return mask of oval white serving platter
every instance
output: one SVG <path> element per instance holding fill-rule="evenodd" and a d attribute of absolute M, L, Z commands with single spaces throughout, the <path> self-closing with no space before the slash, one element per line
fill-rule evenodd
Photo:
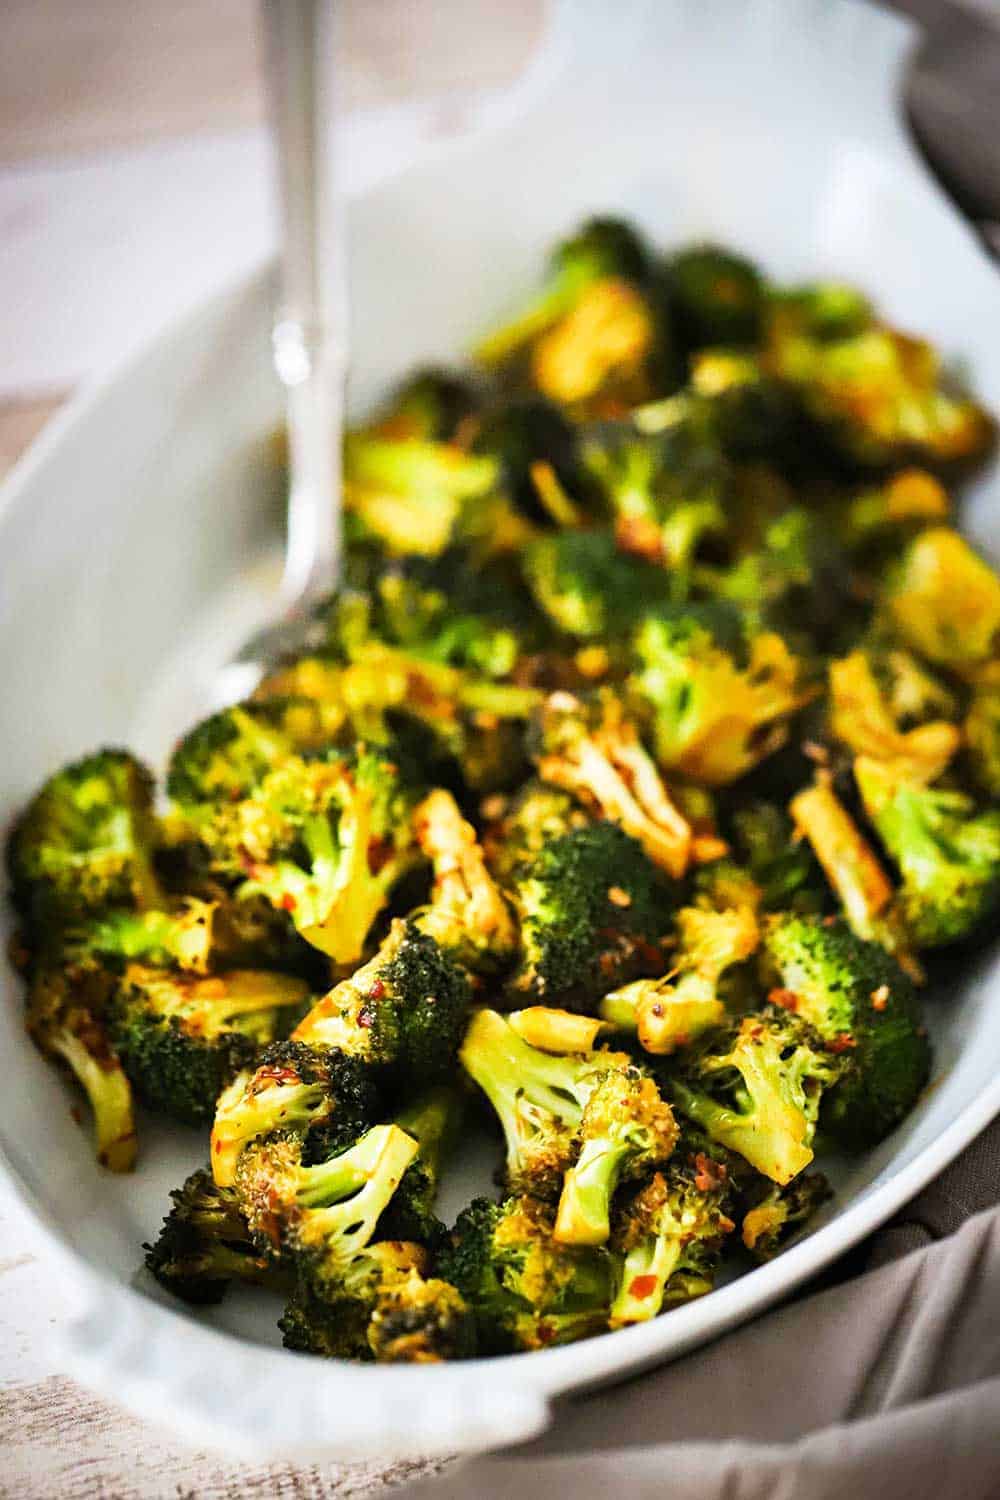
<path fill-rule="evenodd" d="M 961 356 L 982 399 L 1000 409 L 1000 279 L 970 233 L 928 179 L 899 125 L 898 89 L 914 33 L 903 23 L 854 0 L 616 0 L 563 0 L 543 56 L 504 106 L 487 112 L 473 138 L 444 147 L 351 205 L 354 346 L 353 402 L 361 410 L 410 364 L 452 358 L 534 278 L 545 247 L 588 212 L 630 214 L 661 244 L 713 236 L 741 247 L 780 279 L 843 275 L 870 291 L 890 318 L 927 334 L 950 356 Z M 889 1142 L 841 1176 L 836 1200 L 812 1234 L 776 1261 L 653 1323 L 559 1350 L 440 1368 L 357 1368 L 295 1356 L 277 1348 L 276 1307 L 239 1294 L 197 1321 L 164 1300 L 139 1267 L 139 1244 L 156 1232 L 169 1191 L 204 1155 L 201 1136 L 142 1121 L 143 1156 L 136 1176 L 117 1180 L 97 1170 L 66 1093 L 23 1036 L 17 979 L 0 973 L 0 1043 L 7 1061 L 0 1135 L 4 1174 L 29 1207 L 79 1311 L 63 1338 L 65 1366 L 110 1397 L 190 1438 L 249 1457 L 344 1458 L 469 1451 L 523 1439 L 545 1426 L 550 1398 L 675 1357 L 763 1310 L 861 1239 L 937 1173 L 1000 1111 L 1000 970 L 988 957 L 928 1004 L 936 1049 L 935 1080 L 915 1113 Z M 265 271 L 190 318 L 66 412 L 8 481 L 0 497 L 0 821 L 5 826 L 41 777 L 70 756 L 100 743 L 127 742 L 158 759 L 184 721 L 176 682 L 204 667 L 205 622 L 235 634 L 259 603 L 280 522 L 280 483 L 269 442 L 282 406 L 269 366 L 270 275 Z M 981 542 L 996 539 L 997 494 L 990 478 L 975 493 L 967 518 Z"/>

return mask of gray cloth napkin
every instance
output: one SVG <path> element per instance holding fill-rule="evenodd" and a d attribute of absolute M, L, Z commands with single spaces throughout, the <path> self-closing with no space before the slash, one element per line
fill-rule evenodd
<path fill-rule="evenodd" d="M 967 1500 L 1000 1500 L 1000 1119 L 887 1226 L 825 1276 L 822 1287 L 664 1369 L 591 1396 L 562 1402 L 552 1428 L 541 1439 L 505 1454 L 473 1460 L 405 1491 L 406 1500 L 603 1500 L 615 1493 L 629 1500 Z M 907 106 L 920 146 L 944 185 L 1000 255 L 1000 2 L 979 0 L 945 6 L 938 0 L 899 0 L 927 29 L 907 87 Z"/>

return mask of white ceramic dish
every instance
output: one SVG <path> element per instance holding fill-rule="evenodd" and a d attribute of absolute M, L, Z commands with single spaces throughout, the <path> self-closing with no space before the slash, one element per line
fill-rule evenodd
<path fill-rule="evenodd" d="M 913 34 L 901 21 L 847 0 L 650 0 L 568 0 L 532 77 L 473 138 L 447 147 L 355 203 L 352 213 L 357 405 L 363 406 L 411 362 L 451 357 L 534 276 L 544 246 L 589 211 L 622 210 L 663 243 L 714 235 L 743 247 L 780 278 L 841 274 L 868 288 L 889 314 L 966 359 L 981 397 L 1000 408 L 1000 279 L 916 160 L 897 117 L 896 92 Z M 64 1339 L 65 1365 L 107 1395 L 199 1442 L 216 1442 L 244 1456 L 349 1457 L 478 1449 L 524 1438 L 545 1426 L 550 1398 L 674 1357 L 762 1310 L 860 1239 L 932 1177 L 1000 1110 L 1000 974 L 988 962 L 930 1007 L 937 1050 L 934 1086 L 900 1132 L 842 1178 L 836 1203 L 812 1234 L 777 1261 L 656 1322 L 561 1350 L 437 1369 L 355 1368 L 294 1356 L 276 1347 L 275 1308 L 238 1295 L 198 1322 L 161 1299 L 138 1269 L 140 1242 L 156 1230 L 169 1190 L 203 1154 L 197 1134 L 146 1128 L 139 1175 L 118 1180 L 97 1171 L 63 1089 L 23 1037 L 15 978 L 1 974 L 0 1041 L 6 1061 L 0 1137 L 8 1177 L 33 1210 L 55 1265 L 81 1308 Z M 163 695 L 152 688 L 176 674 L 177 648 L 216 599 L 252 600 L 275 533 L 277 488 L 265 441 L 281 410 L 268 362 L 269 277 L 265 273 L 209 306 L 68 411 L 9 481 L 0 502 L 0 817 L 5 823 L 45 772 L 74 753 L 102 742 L 129 741 L 153 755 L 165 749 Z M 984 482 L 972 512 L 981 539 L 997 509 Z"/>

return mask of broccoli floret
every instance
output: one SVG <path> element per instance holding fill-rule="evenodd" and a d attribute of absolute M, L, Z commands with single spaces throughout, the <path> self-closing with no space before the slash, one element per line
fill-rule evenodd
<path fill-rule="evenodd" d="M 871 321 L 868 307 L 847 289 L 822 289 L 772 302 L 767 338 L 766 364 L 770 371 L 799 389 L 809 411 L 841 455 L 854 463 L 878 467 L 916 463 L 926 466 L 967 466 L 982 461 L 993 446 L 994 427 L 987 413 L 973 401 L 948 390 L 936 353 L 928 344 Z"/>
<path fill-rule="evenodd" d="M 261 1251 L 251 1234 L 233 1189 L 217 1187 L 207 1169 L 194 1172 L 171 1196 L 173 1205 L 154 1244 L 145 1246 L 145 1265 L 163 1288 L 190 1304 L 206 1305 L 220 1302 L 232 1281 L 243 1282 L 278 1290 L 287 1289 L 288 1272 L 276 1261 Z"/>
<path fill-rule="evenodd" d="M 672 1110 L 660 1094 L 655 1082 L 637 1067 L 619 1066 L 604 1072 L 587 1097 L 578 1129 L 578 1155 L 565 1175 L 553 1236 L 562 1244 L 602 1245 L 609 1239 L 612 1198 L 619 1184 L 639 1177 L 669 1159 L 679 1134 Z"/>
<path fill-rule="evenodd" d="M 608 531 L 568 531 L 539 538 L 528 546 L 523 555 L 525 576 L 537 603 L 561 631 L 584 640 L 624 635 L 656 601 L 666 599 L 666 582 L 660 568 L 628 557 L 618 549 L 614 535 Z"/>
<path fill-rule="evenodd" d="M 987 683 L 974 691 L 963 725 L 967 764 L 973 782 L 978 790 L 993 800 L 1000 800 L 1000 686 Z"/>
<path fill-rule="evenodd" d="M 242 1072 L 219 1097 L 211 1137 L 211 1158 L 214 1181 L 221 1187 L 232 1187 L 240 1154 L 247 1143 L 280 1130 L 294 1130 L 319 1137 L 333 1130 L 339 1138 L 359 1133 L 376 1118 L 377 1096 L 368 1067 L 350 1055 L 293 1041 L 274 1042 L 263 1051 L 255 1070 Z"/>
<path fill-rule="evenodd" d="M 672 1161 L 664 1171 L 656 1173 L 616 1214 L 613 1245 L 618 1254 L 615 1279 L 616 1288 L 610 1311 L 610 1326 L 619 1327 L 649 1320 L 667 1308 L 712 1291 L 725 1237 L 735 1227 L 725 1211 L 728 1188 L 723 1174 L 706 1176 L 684 1161 Z"/>
<path fill-rule="evenodd" d="M 517 952 L 518 930 L 510 906 L 487 869 L 484 853 L 471 824 L 465 821 L 451 793 L 439 788 L 430 793 L 413 814 L 417 842 L 431 863 L 433 874 L 431 905 L 416 918 L 422 931 L 431 935 L 448 954 L 473 972 L 488 974 L 509 965 Z"/>
<path fill-rule="evenodd" d="M 974 800 L 960 792 L 923 785 L 921 780 L 864 756 L 855 762 L 855 775 L 865 808 L 900 873 L 899 908 L 906 928 L 919 948 L 934 948 L 961 942 L 984 930 L 1000 907 L 1000 808 L 977 809 Z"/>
<path fill-rule="evenodd" d="M 489 367 L 502 364 L 531 344 L 573 310 L 586 290 L 598 283 L 643 283 L 648 276 L 649 266 L 647 251 L 635 231 L 623 221 L 609 218 L 595 218 L 586 223 L 572 236 L 558 245 L 551 257 L 545 283 L 540 293 L 528 303 L 516 317 L 479 341 L 474 351 L 476 359 Z"/>
<path fill-rule="evenodd" d="M 836 794 L 829 773 L 818 774 L 813 785 L 797 793 L 789 807 L 797 831 L 809 842 L 841 906 L 851 930 L 863 941 L 876 943 L 897 958 L 911 976 L 918 979 L 923 976 L 912 951 L 912 939 L 900 917 L 893 886 L 876 853 Z"/>
<path fill-rule="evenodd" d="M 671 310 L 679 334 L 686 348 L 695 349 L 711 345 L 755 344 L 760 333 L 764 286 L 762 275 L 749 260 L 720 246 L 706 244 L 689 247 L 671 256 L 663 268 Z"/>
<path fill-rule="evenodd" d="M 807 841 L 795 842 L 793 822 L 782 808 L 771 802 L 758 800 L 737 808 L 732 818 L 736 849 L 745 862 L 750 875 L 759 887 L 761 905 L 766 911 L 781 910 L 822 913 L 829 909 L 830 897 L 821 869 Z"/>
<path fill-rule="evenodd" d="M 288 695 L 234 705 L 197 724 L 175 747 L 168 767 L 167 792 L 177 805 L 195 814 L 206 804 L 237 801 L 247 796 L 275 766 L 291 755 L 324 749 L 333 742 L 346 717 L 338 706 L 301 695 Z"/>
<path fill-rule="evenodd" d="M 712 1140 L 744 1157 L 759 1173 L 780 1184 L 788 1183 L 813 1160 L 812 1146 L 822 1095 L 845 1075 L 843 1055 L 827 1050 L 819 1034 L 800 1017 L 770 1006 L 708 1035 L 701 1044 L 682 1054 L 681 1070 L 670 1077 L 669 1092 L 680 1111 L 705 1130 Z"/>
<path fill-rule="evenodd" d="M 263 895 L 274 907 L 287 911 L 302 937 L 341 964 L 354 963 L 361 955 L 369 932 L 397 880 L 420 859 L 411 828 L 413 798 L 390 754 L 361 745 L 351 754 L 332 752 L 320 758 L 289 757 L 265 775 L 257 787 L 241 800 L 216 806 L 200 831 L 220 872 L 245 877 L 239 895 Z"/>
<path fill-rule="evenodd" d="M 698 579 L 720 597 L 735 603 L 762 629 L 769 627 L 792 633 L 807 629 L 825 641 L 836 627 L 843 628 L 844 616 L 855 606 L 852 597 L 853 582 L 845 556 L 825 519 L 805 507 L 790 507 L 765 527 L 759 546 L 741 556 L 731 568 L 718 572 L 702 569 Z"/>
<path fill-rule="evenodd" d="M 534 778 L 524 784 L 508 804 L 501 802 L 494 822 L 487 827 L 483 840 L 484 850 L 490 871 L 504 884 L 508 884 L 518 865 L 531 859 L 548 843 L 577 827 L 585 826 L 591 819 L 568 793 Z"/>
<path fill-rule="evenodd" d="M 846 1064 L 842 1079 L 824 1097 L 821 1119 L 824 1128 L 848 1145 L 859 1149 L 879 1142 L 911 1110 L 930 1073 L 930 1049 L 912 982 L 892 958 L 876 945 L 861 941 L 841 922 L 779 914 L 769 918 L 764 927 L 762 959 L 765 980 L 779 987 L 771 993 L 824 1038 Z"/>
<path fill-rule="evenodd" d="M 566 1344 L 606 1330 L 611 1292 L 611 1258 L 606 1250 L 591 1246 L 564 1245 L 554 1240 L 554 1207 L 527 1195 L 509 1198 L 499 1205 L 484 1198 L 475 1199 L 461 1214 L 453 1230 L 451 1247 L 439 1258 L 439 1267 L 473 1309 L 482 1353 L 501 1353 Z"/>
<path fill-rule="evenodd" d="M 465 1069 L 487 1095 L 500 1121 L 506 1144 L 504 1180 L 509 1191 L 561 1199 L 554 1235 L 568 1243 L 600 1243 L 607 1238 L 611 1197 L 619 1181 L 669 1157 L 677 1135 L 672 1113 L 649 1076 L 627 1054 L 598 1051 L 577 1055 L 552 1055 L 530 1045 L 495 1011 L 482 1010 L 475 1014 L 459 1056 Z"/>
<path fill-rule="evenodd" d="M 373 538 L 393 556 L 412 554 L 435 558 L 455 543 L 480 540 L 495 547 L 500 532 L 516 520 L 499 491 L 500 465 L 490 456 L 470 454 L 454 444 L 416 438 L 390 439 L 356 431 L 347 437 L 344 453 L 344 504 L 365 535 Z M 519 540 L 524 530 L 516 525 L 509 540 Z"/>
<path fill-rule="evenodd" d="M 587 1010 L 607 991 L 640 975 L 661 972 L 670 933 L 670 916 L 676 901 L 676 887 L 646 858 L 639 843 L 613 824 L 605 821 L 590 823 L 552 840 L 515 870 L 510 891 L 520 919 L 522 958 L 507 986 L 510 996 L 523 1002 L 527 998 Z"/>
<path fill-rule="evenodd" d="M 286 1347 L 323 1356 L 390 1363 L 425 1363 L 470 1357 L 475 1351 L 475 1324 L 468 1307 L 454 1287 L 438 1278 L 427 1279 L 426 1255 L 419 1246 L 398 1241 L 378 1241 L 359 1251 L 342 1271 L 338 1284 L 318 1292 L 303 1281 L 289 1302 L 279 1323 Z"/>
<path fill-rule="evenodd" d="M 885 653 L 859 650 L 829 664 L 829 727 L 833 736 L 855 753 L 913 769 L 922 779 L 935 780 L 942 773 L 962 741 L 959 728 L 945 719 L 929 719 L 924 711 L 934 699 L 934 684 L 906 653 L 896 649 Z M 953 706 L 945 689 L 939 707 Z"/>
<path fill-rule="evenodd" d="M 894 474 L 875 487 L 868 487 L 852 495 L 838 518 L 838 529 L 843 543 L 868 566 L 877 566 L 887 553 L 896 550 L 910 536 L 933 523 L 947 521 L 950 507 L 947 491 L 936 477 L 921 468 L 907 468 Z"/>
<path fill-rule="evenodd" d="M 911 544 L 890 577 L 884 595 L 884 607 L 895 629 L 907 644 L 931 662 L 967 676 L 995 660 L 1000 632 L 1000 578 L 957 532 L 942 526 L 923 531 Z"/>
<path fill-rule="evenodd" d="M 374 435 L 391 440 L 418 439 L 434 442 L 453 442 L 463 423 L 477 412 L 478 405 L 477 393 L 463 376 L 447 369 L 428 367 L 416 371 L 396 389 L 369 429 Z"/>
<path fill-rule="evenodd" d="M 606 995 L 600 1006 L 600 1015 L 621 1030 L 635 1031 L 643 1048 L 650 1053 L 665 1055 L 685 1046 L 724 1020 L 726 1005 L 718 984 L 725 970 L 751 956 L 758 944 L 758 923 L 752 907 L 742 903 L 720 912 L 687 906 L 676 913 L 677 947 L 672 956 L 672 968 L 663 978 L 638 980 Z"/>
<path fill-rule="evenodd" d="M 719 644 L 714 635 L 696 616 L 675 619 L 652 616 L 643 622 L 635 638 L 637 668 L 630 680 L 634 692 L 650 713 L 654 747 L 660 765 L 712 786 L 725 785 L 746 773 L 786 742 L 789 718 L 815 694 L 803 683 L 801 665 L 780 636 L 769 631 L 753 635 L 749 643 L 749 658 L 745 665 Z"/>
<path fill-rule="evenodd" d="M 312 1047 L 331 1048 L 411 1084 L 429 1085 L 453 1072 L 455 1055 L 465 1026 L 472 995 L 469 978 L 432 937 L 414 923 L 397 918 L 373 959 L 321 998 L 293 1033 L 294 1039 Z"/>
<path fill-rule="evenodd" d="M 117 967 L 127 961 L 138 960 L 160 966 L 174 966 L 198 974 L 208 974 L 218 951 L 214 930 L 216 912 L 214 904 L 195 898 L 189 898 L 178 903 L 175 909 L 111 910 L 87 924 L 67 928 L 61 938 L 63 950 L 84 959 L 90 956 L 103 963 Z"/>
<path fill-rule="evenodd" d="M 130 1083 L 109 1041 L 105 1024 L 105 1015 L 115 976 L 91 962 L 43 962 L 32 973 L 27 1002 L 27 1030 L 42 1054 L 70 1073 L 84 1090 L 92 1111 L 97 1160 L 112 1172 L 130 1171 L 136 1155 L 136 1136 Z"/>
<path fill-rule="evenodd" d="M 717 447 L 683 424 L 658 434 L 641 434 L 629 423 L 595 429 L 584 444 L 584 461 L 604 492 L 615 523 L 615 535 L 621 549 L 674 571 L 671 586 L 674 593 L 686 589 L 686 570 L 703 539 L 724 533 L 732 480 L 730 466 Z M 635 619 L 644 595 L 637 590 L 631 605 L 631 618 Z M 633 567 L 633 577 L 641 577 Z"/>
<path fill-rule="evenodd" d="M 10 837 L 7 853 L 14 902 L 27 925 L 29 940 L 63 924 L 84 922 L 115 907 L 141 909 L 161 904 L 161 893 L 153 872 L 152 855 L 156 834 L 153 812 L 153 781 L 150 772 L 126 751 L 105 749 L 63 768 L 47 781 L 18 820 Z"/>
<path fill-rule="evenodd" d="M 825 1176 L 818 1172 L 805 1172 L 783 1187 L 771 1183 L 766 1191 L 742 1217 L 741 1235 L 744 1246 L 757 1261 L 766 1262 L 778 1255 L 832 1195 L 832 1190 Z"/>
<path fill-rule="evenodd" d="M 301 1132 L 285 1129 L 257 1138 L 244 1147 L 237 1164 L 234 1185 L 239 1205 L 259 1243 L 275 1253 L 286 1253 L 320 1294 L 337 1289 L 357 1254 L 367 1246 L 402 1177 L 417 1153 L 417 1142 L 392 1123 L 371 1127 L 345 1148 L 336 1150 L 323 1161 L 308 1163 L 305 1158 L 305 1143 Z"/>
<path fill-rule="evenodd" d="M 787 288 L 769 290 L 768 315 L 778 337 L 796 334 L 824 343 L 852 337 L 863 332 L 871 326 L 874 320 L 873 308 L 867 298 L 855 288 L 843 283 L 824 281 Z"/>
<path fill-rule="evenodd" d="M 407 1169 L 379 1225 L 380 1237 L 409 1241 L 432 1247 L 440 1243 L 445 1228 L 434 1212 L 443 1165 L 456 1146 L 466 1111 L 467 1096 L 463 1087 L 443 1083 L 423 1093 L 397 1114 L 395 1123 L 418 1142 L 418 1154 Z"/>
<path fill-rule="evenodd" d="M 561 489 L 568 493 L 574 503 L 583 501 L 587 510 L 591 509 L 588 481 L 580 463 L 576 430 L 555 404 L 536 395 L 513 398 L 484 412 L 473 444 L 474 452 L 494 457 L 501 465 L 505 485 L 520 510 L 534 521 L 558 520 L 541 502 L 535 477 L 537 464 L 547 465 Z"/>
<path fill-rule="evenodd" d="M 133 1085 L 146 1104 L 184 1123 L 198 1124 L 212 1120 L 219 1094 L 241 1070 L 251 1067 L 263 1047 L 277 1039 L 301 1011 L 309 991 L 304 981 L 270 971 L 239 970 L 203 978 L 130 962 L 110 1003 L 107 1022 L 110 1039 Z"/>
<path fill-rule="evenodd" d="M 625 713 L 619 700 L 607 692 L 589 704 L 565 692 L 556 692 L 547 699 L 537 719 L 535 759 L 541 779 L 573 793 L 582 802 L 638 841 L 649 859 L 673 877 L 683 876 L 692 853 L 698 853 L 690 824 L 674 804 L 633 723 Z M 716 855 L 725 848 L 714 841 Z"/>

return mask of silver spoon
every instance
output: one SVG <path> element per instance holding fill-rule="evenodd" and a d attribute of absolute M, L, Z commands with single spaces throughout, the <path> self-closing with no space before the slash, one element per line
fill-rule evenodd
<path fill-rule="evenodd" d="M 345 242 L 334 190 L 336 0 L 262 0 L 268 95 L 276 150 L 282 219 L 281 302 L 273 332 L 274 364 L 287 393 L 289 491 L 284 569 L 272 621 L 251 636 L 213 682 L 212 698 L 220 705 L 248 696 L 279 658 L 317 647 L 324 633 L 314 607 L 338 585 L 341 562 L 341 463 L 347 359 L 347 316 Z"/>

